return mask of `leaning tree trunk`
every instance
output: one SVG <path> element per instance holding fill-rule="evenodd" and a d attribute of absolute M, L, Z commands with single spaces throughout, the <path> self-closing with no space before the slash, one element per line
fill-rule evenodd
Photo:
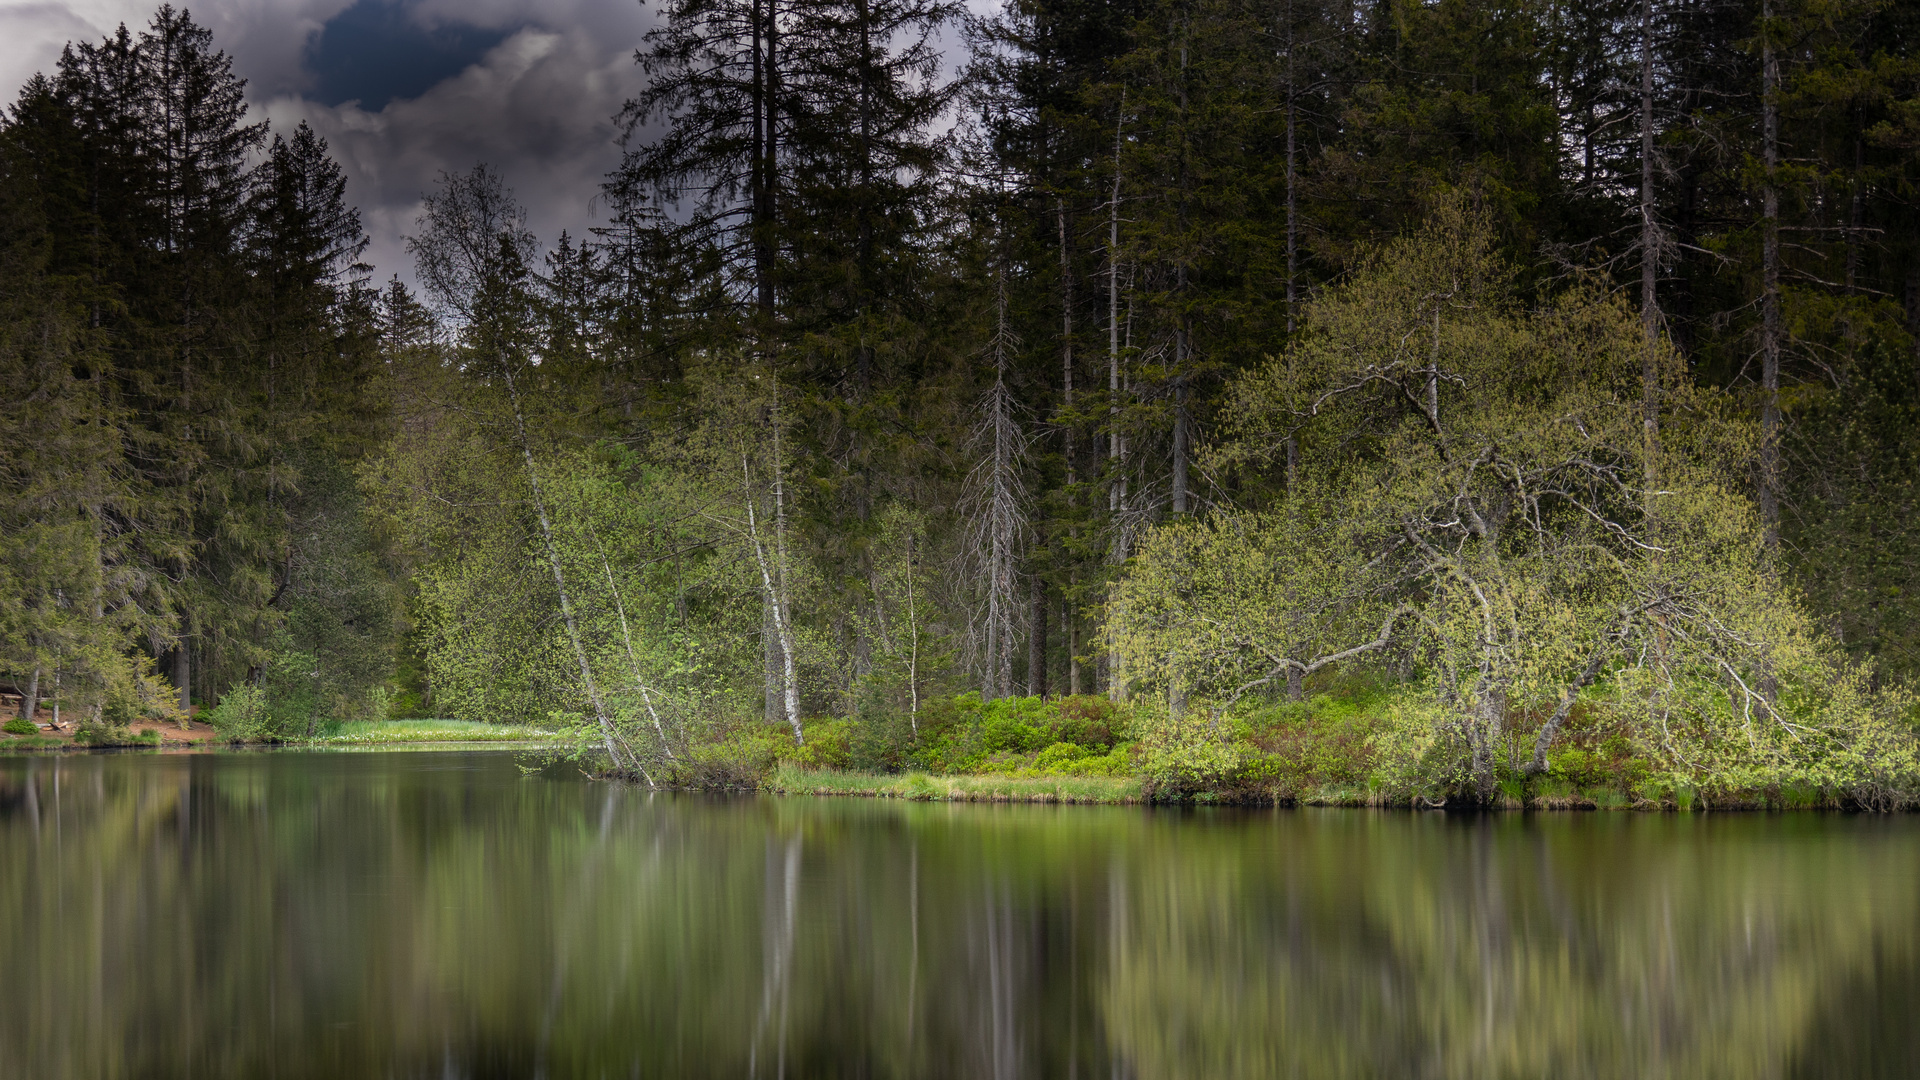
<path fill-rule="evenodd" d="M 531 449 L 515 379 L 505 357 L 501 357 L 501 370 L 514 417 L 516 436 L 522 453 L 531 495 L 547 558 L 556 586 L 565 628 L 607 753 L 614 768 L 636 770 L 650 787 L 655 785 L 645 766 L 632 754 L 622 754 L 618 739 L 606 710 L 581 638 L 543 495 L 534 456 Z"/>

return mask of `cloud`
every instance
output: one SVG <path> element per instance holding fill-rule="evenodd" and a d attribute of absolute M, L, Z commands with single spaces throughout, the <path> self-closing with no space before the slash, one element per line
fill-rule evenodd
<path fill-rule="evenodd" d="M 393 101 L 375 113 L 351 103 L 331 107 L 300 96 L 267 102 L 264 112 L 283 130 L 303 119 L 328 141 L 350 178 L 350 187 L 373 241 L 368 253 L 381 275 L 411 270 L 402 238 L 413 230 L 423 193 L 431 189 L 442 171 L 460 172 L 483 160 L 496 166 L 529 210 L 530 225 L 547 242 L 565 228 L 580 236 L 593 222 L 590 207 L 605 173 L 618 163 L 613 116 L 638 87 L 639 75 L 625 52 L 612 55 L 582 32 L 562 33 L 530 28 L 514 33 L 465 70 L 412 99 Z"/>
<path fill-rule="evenodd" d="M 459 172 L 483 160 L 497 167 L 528 208 L 531 226 L 547 242 L 565 228 L 579 235 L 595 222 L 590 207 L 604 176 L 619 160 L 612 117 L 641 87 L 643 77 L 631 59 L 653 17 L 632 0 L 214 0 L 186 5 L 234 61 L 255 111 L 284 133 L 304 119 L 327 140 L 348 176 L 348 199 L 359 207 L 372 242 L 368 255 L 381 279 L 393 272 L 412 278 L 403 237 L 413 230 L 422 195 L 442 171 Z M 137 32 L 158 4 L 118 0 L 11 4 L 0 14 L 0 78 L 20 87 L 35 70 L 51 70 L 66 40 L 102 38 L 123 20 Z"/>
<path fill-rule="evenodd" d="M 303 64 L 316 81 L 308 96 L 331 107 L 353 100 L 369 110 L 380 110 L 395 98 L 414 98 L 479 61 L 515 28 L 498 29 L 462 24 L 424 25 L 405 5 L 389 0 L 359 0 L 332 18 L 308 42 Z"/>

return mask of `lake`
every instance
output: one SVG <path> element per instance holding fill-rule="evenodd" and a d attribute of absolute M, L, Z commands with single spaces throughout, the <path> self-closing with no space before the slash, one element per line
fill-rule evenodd
<path fill-rule="evenodd" d="M 0 759 L 0 1075 L 8 1077 L 1744 1077 L 1905 1076 L 1920 1073 L 1920 818 L 1825 815 L 1491 815 L 1315 810 L 1248 811 L 964 805 L 655 794 L 557 769 L 525 774 L 511 752 L 285 753 L 125 754 Z"/>

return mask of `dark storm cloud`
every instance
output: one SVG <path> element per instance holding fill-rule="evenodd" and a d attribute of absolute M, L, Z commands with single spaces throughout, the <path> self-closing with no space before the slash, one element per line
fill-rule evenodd
<path fill-rule="evenodd" d="M 405 4 L 384 0 L 360 0 L 334 16 L 310 39 L 304 65 L 315 81 L 309 96 L 323 105 L 337 106 L 353 100 L 365 109 L 379 111 L 395 98 L 414 98 L 477 62 L 509 35 L 507 30 L 452 24 L 430 27 L 422 25 Z"/>
<path fill-rule="evenodd" d="M 403 237 L 413 231 L 422 195 L 443 171 L 462 171 L 483 160 L 497 166 L 528 208 L 531 225 L 548 242 L 564 227 L 578 235 L 595 223 L 590 205 L 606 172 L 619 162 L 612 117 L 642 84 L 633 56 L 652 16 L 631 0 L 212 0 L 185 5 L 233 58 L 256 112 L 284 133 L 304 119 L 326 138 L 349 177 L 348 199 L 358 206 L 373 242 L 368 253 L 378 276 L 411 275 Z M 35 70 L 49 70 L 68 39 L 99 39 L 123 21 L 136 30 L 148 21 L 158 1 L 74 0 L 0 8 L 0 80 L 17 89 Z"/>

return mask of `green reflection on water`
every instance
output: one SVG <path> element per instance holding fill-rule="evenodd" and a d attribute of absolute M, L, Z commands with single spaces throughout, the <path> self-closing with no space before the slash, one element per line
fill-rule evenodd
<path fill-rule="evenodd" d="M 656 796 L 563 773 L 522 777 L 508 752 L 139 756 L 0 760 L 0 1074 L 26 1076 L 1284 1076 L 1573 1077 L 1910 1075 L 1920 1063 L 1911 1046 L 1920 831 L 1913 820 L 1830 816 L 1449 818 L 1354 811 L 1193 812 Z"/>

